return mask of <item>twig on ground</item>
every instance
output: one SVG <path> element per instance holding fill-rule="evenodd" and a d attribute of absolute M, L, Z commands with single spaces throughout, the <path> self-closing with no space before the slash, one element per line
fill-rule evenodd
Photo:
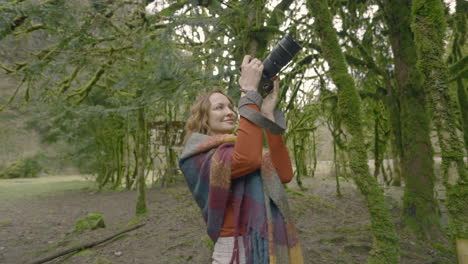
<path fill-rule="evenodd" d="M 125 229 L 114 234 L 104 238 L 105 239 L 98 240 L 91 242 L 86 243 L 67 249 L 55 253 L 49 256 L 39 259 L 31 261 L 30 264 L 41 264 L 47 262 L 56 258 L 76 251 L 80 251 L 85 249 L 90 248 L 103 243 L 116 237 L 124 233 L 132 231 L 141 227 L 145 225 L 145 223 L 141 223 L 143 224 L 136 225 L 132 227 Z"/>

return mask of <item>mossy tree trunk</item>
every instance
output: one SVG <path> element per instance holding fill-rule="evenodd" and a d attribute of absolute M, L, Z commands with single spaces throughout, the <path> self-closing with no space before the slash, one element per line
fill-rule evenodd
<path fill-rule="evenodd" d="M 331 112 L 327 119 L 326 124 L 330 133 L 332 137 L 333 153 L 333 167 L 336 185 L 336 191 L 337 197 L 342 197 L 339 177 L 345 177 L 346 171 L 346 165 L 345 158 L 339 159 L 339 152 L 342 152 L 345 147 L 344 141 L 340 138 L 343 134 L 341 127 L 341 122 L 340 117 L 337 113 L 337 101 L 335 100 L 332 107 Z"/>
<path fill-rule="evenodd" d="M 425 92 L 423 85 L 423 76 L 416 66 L 417 62 L 416 46 L 410 26 L 411 20 L 411 0 L 385 0 L 384 5 L 384 13 L 388 28 L 390 32 L 389 36 L 394 58 L 395 76 L 399 90 L 402 144 L 403 153 L 402 160 L 402 172 L 405 182 L 405 188 L 403 202 L 403 222 L 421 237 L 430 238 L 441 237 L 437 202 L 434 196 L 434 187 L 433 152 L 430 137 L 430 120 L 427 112 Z"/>
<path fill-rule="evenodd" d="M 145 116 L 145 107 L 141 106 L 137 111 L 138 122 L 138 126 L 136 148 L 136 152 L 138 153 L 137 166 L 137 193 L 136 216 L 145 214 L 147 212 L 146 197 L 146 176 L 145 172 L 146 166 L 148 147 L 148 137 L 146 121 Z"/>
<path fill-rule="evenodd" d="M 329 73 L 338 89 L 338 106 L 342 121 L 345 128 L 350 137 L 348 148 L 350 160 L 350 165 L 354 175 L 354 179 L 358 187 L 365 198 L 371 219 L 371 228 L 374 239 L 374 247 L 373 254 L 368 258 L 368 263 L 398 263 L 399 259 L 399 254 L 398 237 L 387 206 L 384 200 L 384 196 L 382 191 L 379 187 L 375 178 L 370 174 L 367 162 L 367 152 L 365 147 L 364 140 L 361 116 L 360 99 L 353 79 L 347 71 L 347 66 L 345 62 L 343 54 L 338 43 L 336 32 L 333 27 L 331 14 L 328 9 L 328 4 L 326 0 L 307 0 L 308 7 L 315 17 L 315 27 L 319 36 L 324 59 L 327 61 L 330 67 Z"/>
<path fill-rule="evenodd" d="M 385 106 L 382 110 L 385 112 L 384 108 L 388 109 L 388 115 L 390 124 L 389 129 L 391 137 L 391 154 L 393 166 L 390 180 L 394 186 L 401 186 L 402 179 L 401 174 L 402 163 L 401 163 L 403 152 L 401 137 L 400 105 L 399 98 L 398 89 L 395 88 L 396 84 L 390 70 L 384 68 L 388 66 L 379 65 L 381 64 L 372 57 L 372 43 L 377 40 L 369 41 L 363 41 L 366 39 L 365 35 L 362 41 L 352 34 L 342 31 L 346 36 L 358 50 L 363 60 L 363 62 L 368 68 L 370 74 L 376 74 L 381 79 L 381 83 L 374 94 L 371 96 L 377 99 L 376 104 L 380 99 Z M 348 60 L 350 53 L 346 54 L 347 62 L 352 66 L 352 60 Z M 378 152 L 385 153 L 385 151 L 380 151 Z M 385 146 L 387 140 L 385 138 Z M 346 16 L 343 17 L 345 21 Z M 356 19 L 362 19 L 357 17 L 356 17 Z M 348 24 L 355 22 L 348 22 Z M 387 136 L 386 131 L 385 134 Z"/>
<path fill-rule="evenodd" d="M 340 186 L 339 176 L 340 172 L 340 166 L 337 159 L 337 136 L 333 135 L 335 133 L 332 133 L 333 137 L 332 142 L 333 140 L 333 160 L 335 175 L 336 187 L 336 191 L 337 197 L 342 197 Z"/>
<path fill-rule="evenodd" d="M 430 104 L 432 107 L 432 116 L 436 129 L 441 150 L 442 162 L 442 179 L 447 191 L 447 205 L 465 204 L 465 211 L 459 211 L 455 210 L 456 214 L 450 214 L 451 230 L 456 237 L 461 237 L 468 238 L 468 191 L 454 193 L 455 188 L 462 190 L 461 186 L 468 190 L 468 185 L 465 164 L 463 159 L 465 155 L 462 139 L 457 128 L 457 118 L 454 112 L 448 88 L 448 71 L 447 66 L 443 59 L 445 49 L 444 44 L 445 31 L 446 27 L 444 12 L 444 5 L 442 0 L 413 0 L 413 20 L 412 27 L 414 34 L 418 55 L 418 67 L 425 77 L 424 85 L 430 97 Z M 453 213 L 453 208 L 449 208 L 449 213 Z"/>
<path fill-rule="evenodd" d="M 464 136 L 464 140 L 465 150 L 467 154 L 468 152 L 468 95 L 463 81 L 460 76 L 457 80 L 457 90 L 458 102 L 460 107 L 461 113 L 461 120 Z"/>
<path fill-rule="evenodd" d="M 445 20 L 444 13 L 444 6 L 441 0 L 433 0 L 427 1 L 413 0 L 413 22 L 412 26 L 415 36 L 415 40 L 418 53 L 418 67 L 424 76 L 424 86 L 427 90 L 432 112 L 432 116 L 437 132 L 442 154 L 442 168 L 444 181 L 449 181 L 452 183 L 456 182 L 447 178 L 452 175 L 457 179 L 465 180 L 465 168 L 463 159 L 464 155 L 463 144 L 457 130 L 457 123 L 456 116 L 451 105 L 451 100 L 448 89 L 448 73 L 446 63 L 442 60 L 444 53 Z"/>
<path fill-rule="evenodd" d="M 378 176 L 378 174 L 380 167 L 380 161 L 381 163 L 380 156 L 380 144 L 379 125 L 379 118 L 378 113 L 375 112 L 374 115 L 375 115 L 374 118 L 374 176 L 377 180 Z"/>
<path fill-rule="evenodd" d="M 295 168 L 294 175 L 297 183 L 299 187 L 303 191 L 307 189 L 303 184 L 302 179 L 303 175 L 306 177 L 310 175 L 310 170 L 308 166 L 309 154 L 307 147 L 310 147 L 310 131 L 306 129 L 301 131 L 297 131 L 297 130 L 292 133 L 293 153 Z"/>
<path fill-rule="evenodd" d="M 465 49 L 466 45 L 468 9 L 468 3 L 463 0 L 456 0 L 456 11 L 453 17 L 452 30 L 453 40 L 451 49 L 451 53 L 448 57 L 448 63 L 452 65 L 466 65 Z M 463 78 L 462 75 L 457 73 L 464 71 L 463 67 L 455 67 L 459 69 L 455 71 L 457 76 L 455 78 L 457 89 L 458 102 L 460 107 L 462 129 L 463 127 L 465 151 L 468 153 L 468 97 L 466 89 L 466 82 Z M 465 59 L 465 63 L 461 62 Z"/>
<path fill-rule="evenodd" d="M 388 84 L 386 85 L 386 89 L 388 93 L 386 97 L 384 97 L 384 102 L 387 107 L 389 111 L 390 126 L 392 139 L 391 144 L 392 163 L 393 165 L 392 186 L 401 186 L 401 184 L 404 179 L 402 179 L 402 169 L 403 165 L 402 163 L 403 151 L 402 140 L 401 121 L 401 117 L 400 98 L 398 89 L 392 84 L 390 84 L 390 80 L 388 80 Z"/>
<path fill-rule="evenodd" d="M 379 102 L 374 109 L 374 171 L 373 175 L 377 180 L 379 175 L 381 172 L 383 181 L 386 185 L 390 184 L 391 179 L 389 179 L 385 170 L 385 155 L 387 151 L 387 142 L 389 141 L 390 129 L 386 125 L 386 121 L 382 113 L 385 111 Z"/>
<path fill-rule="evenodd" d="M 310 171 L 311 171 L 311 177 L 313 177 L 315 176 L 315 172 L 317 167 L 317 143 L 315 129 L 313 130 L 312 131 L 312 167 Z"/>

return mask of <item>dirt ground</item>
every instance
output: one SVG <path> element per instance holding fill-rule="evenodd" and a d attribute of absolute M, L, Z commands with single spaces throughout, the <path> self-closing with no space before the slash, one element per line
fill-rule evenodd
<path fill-rule="evenodd" d="M 96 192 L 88 189 L 54 196 L 12 201 L 1 201 L 0 206 L 0 263 L 7 264 L 29 263 L 35 259 L 41 258 L 63 249 L 99 239 L 123 229 L 134 220 L 136 195 L 135 191 L 111 192 Z M 110 241 L 87 250 L 53 260 L 47 263 L 80 263 L 99 264 L 110 263 L 135 264 L 210 263 L 210 242 L 204 231 L 205 226 L 201 216 L 185 184 L 182 182 L 166 188 L 155 187 L 148 190 L 147 197 L 149 211 L 148 215 L 141 219 L 146 225 Z M 289 199 L 295 217 L 306 262 L 311 264 L 354 263 L 365 263 L 372 245 L 372 239 L 369 229 L 369 217 L 362 197 L 352 182 L 341 181 L 342 198 L 337 199 L 334 178 L 318 176 L 314 178 L 308 178 L 304 181 L 309 190 L 304 192 L 305 196 L 299 196 L 290 192 Z M 454 255 L 437 251 L 425 244 L 419 242 L 399 228 L 401 251 L 401 263 L 410 264 L 445 263 L 456 263 Z M 91 212 L 103 212 L 106 227 L 78 234 L 72 233 L 76 220 L 85 216 Z M 387 195 L 387 202 L 391 207 L 397 226 L 400 213 L 400 206 L 398 200 Z M 391 191 L 393 197 L 397 197 L 401 190 L 396 189 Z M 298 190 L 291 184 L 291 190 Z"/>

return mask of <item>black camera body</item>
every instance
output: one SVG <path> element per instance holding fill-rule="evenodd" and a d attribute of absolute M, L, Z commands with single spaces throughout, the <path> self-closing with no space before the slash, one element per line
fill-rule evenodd
<path fill-rule="evenodd" d="M 287 64 L 291 61 L 294 56 L 303 48 L 297 41 L 287 34 L 284 38 L 280 40 L 263 62 L 264 70 L 263 68 L 262 77 L 258 88 L 258 92 L 264 96 L 268 94 L 272 91 L 273 87 L 273 77 L 277 75 L 280 70 Z"/>

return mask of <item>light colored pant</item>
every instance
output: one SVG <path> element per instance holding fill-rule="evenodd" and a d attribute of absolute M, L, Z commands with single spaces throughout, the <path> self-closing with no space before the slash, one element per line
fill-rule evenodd
<path fill-rule="evenodd" d="M 219 237 L 214 247 L 214 250 L 212 258 L 213 260 L 212 264 L 229 264 L 233 254 L 234 244 L 234 237 Z M 242 237 L 238 237 L 239 250 L 240 264 L 246 264 L 245 255 L 245 251 L 242 239 Z"/>

